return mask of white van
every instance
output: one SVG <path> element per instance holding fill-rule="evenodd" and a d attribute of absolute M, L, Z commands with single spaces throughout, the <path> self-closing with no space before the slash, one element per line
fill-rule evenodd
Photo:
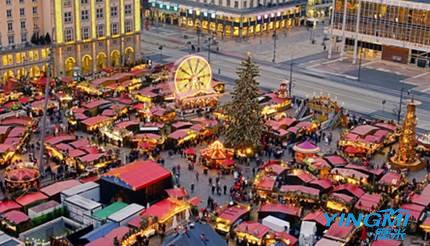
<path fill-rule="evenodd" d="M 302 246 L 313 246 L 316 242 L 316 235 L 317 229 L 316 222 L 304 221 L 303 221 L 301 225 L 300 232 L 299 241 L 299 245 Z"/>

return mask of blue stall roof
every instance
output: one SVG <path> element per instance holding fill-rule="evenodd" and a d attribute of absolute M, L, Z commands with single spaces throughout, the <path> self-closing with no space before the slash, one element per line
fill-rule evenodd
<path fill-rule="evenodd" d="M 80 239 L 89 241 L 90 242 L 98 239 L 104 236 L 119 226 L 118 224 L 113 222 L 109 222 L 82 236 Z"/>

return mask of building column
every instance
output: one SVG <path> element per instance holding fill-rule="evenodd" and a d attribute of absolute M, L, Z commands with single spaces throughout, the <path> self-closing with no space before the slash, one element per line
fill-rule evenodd
<path fill-rule="evenodd" d="M 357 13 L 357 18 L 356 25 L 355 36 L 354 49 L 353 60 L 353 64 L 356 64 L 357 59 L 358 43 L 359 27 L 361 15 L 361 0 L 359 0 L 358 4 Z"/>
<path fill-rule="evenodd" d="M 343 21 L 342 24 L 342 41 L 341 52 L 340 56 L 343 57 L 345 53 L 345 44 L 346 38 L 345 33 L 346 23 L 347 7 L 348 0 L 345 0 L 344 3 Z"/>
<path fill-rule="evenodd" d="M 106 43 L 106 47 L 107 63 L 107 67 L 111 67 L 112 62 L 111 57 L 111 38 L 107 38 Z"/>
<path fill-rule="evenodd" d="M 330 12 L 331 14 L 330 20 L 331 18 L 330 33 L 329 45 L 328 54 L 328 59 L 330 59 L 332 58 L 333 44 L 333 42 L 336 40 L 333 40 L 333 34 L 334 22 L 335 10 L 336 0 L 333 0 L 332 11 Z"/>
<path fill-rule="evenodd" d="M 99 41 L 94 41 L 92 45 L 92 56 L 93 62 L 92 71 L 93 77 L 97 69 L 97 64 L 96 49 L 96 42 L 97 42 Z"/>

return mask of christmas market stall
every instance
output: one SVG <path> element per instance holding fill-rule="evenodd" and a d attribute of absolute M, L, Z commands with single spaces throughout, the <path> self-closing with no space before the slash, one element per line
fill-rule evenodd
<path fill-rule="evenodd" d="M 408 183 L 406 179 L 402 175 L 398 173 L 393 171 L 388 171 L 385 175 L 381 177 L 377 183 L 377 189 L 381 191 L 389 194 L 393 194 L 397 192 L 395 191 L 401 192 L 402 188 L 406 186 Z"/>
<path fill-rule="evenodd" d="M 102 127 L 106 126 L 111 123 L 113 119 L 110 117 L 105 116 L 101 115 L 96 115 L 98 116 L 91 117 L 84 120 L 81 123 L 85 131 L 90 133 L 95 131 Z"/>
<path fill-rule="evenodd" d="M 305 216 L 304 216 L 302 221 L 304 221 L 315 222 L 317 227 L 317 235 L 322 235 L 323 233 L 327 228 L 327 220 L 324 214 L 326 213 L 322 210 L 314 210 L 316 211 L 312 211 Z"/>
<path fill-rule="evenodd" d="M 173 132 L 169 134 L 167 140 L 167 144 L 168 148 L 173 148 L 173 146 L 181 145 L 188 142 L 193 140 L 197 138 L 198 135 L 197 134 L 194 130 L 187 128 L 189 129 L 180 129 Z"/>
<path fill-rule="evenodd" d="M 260 104 L 262 108 L 262 114 L 267 117 L 284 111 L 291 107 L 291 102 L 292 102 L 291 98 L 288 94 L 288 92 L 287 83 L 282 82 L 279 87 L 278 90 L 266 94 L 259 98 Z"/>
<path fill-rule="evenodd" d="M 284 181 L 282 182 L 283 184 L 294 185 L 305 185 L 313 180 L 314 180 L 317 178 L 310 173 L 304 170 L 300 169 L 291 169 Z"/>
<path fill-rule="evenodd" d="M 241 223 L 234 229 L 237 245 L 265 245 L 265 240 L 266 236 L 270 232 L 269 228 L 257 222 L 246 221 Z"/>
<path fill-rule="evenodd" d="M 321 177 L 328 177 L 329 174 L 331 169 L 331 165 L 323 158 L 321 157 L 317 157 L 313 158 L 307 158 L 303 161 L 307 166 L 307 170 L 309 170 L 312 174 L 317 175 L 318 175 Z"/>
<path fill-rule="evenodd" d="M 351 224 L 347 225 L 339 225 L 338 221 L 334 221 L 331 225 L 325 234 L 323 238 L 336 241 L 343 243 L 340 245 L 345 245 L 350 242 L 352 242 L 357 238 L 361 228 L 360 227 L 356 228 Z M 325 244 L 327 245 L 333 245 L 331 244 Z M 323 246 L 324 244 L 319 244 Z"/>
<path fill-rule="evenodd" d="M 407 210 L 399 213 L 406 217 L 406 214 L 409 214 L 409 218 L 406 230 L 410 232 L 416 232 L 419 227 L 418 227 L 423 221 L 426 215 L 425 209 L 427 209 L 425 207 L 417 204 L 411 203 L 405 203 L 400 206 L 400 209 L 405 210 Z"/>
<path fill-rule="evenodd" d="M 426 209 L 430 209 L 430 184 L 427 184 L 424 188 L 424 189 L 419 192 L 420 193 L 416 192 L 412 195 L 411 200 L 412 203 L 426 207 Z"/>
<path fill-rule="evenodd" d="M 323 158 L 333 167 L 343 167 L 347 165 L 348 163 L 348 161 L 343 157 L 339 155 L 325 155 Z"/>
<path fill-rule="evenodd" d="M 367 175 L 368 175 L 368 182 L 373 181 L 373 182 L 380 179 L 384 173 L 384 169 L 380 168 L 374 168 L 370 167 L 370 164 L 366 161 L 361 164 L 353 164 L 351 163 L 345 166 L 346 169 L 350 169 L 358 171 Z"/>
<path fill-rule="evenodd" d="M 134 228 L 140 228 L 140 225 L 142 218 L 157 218 L 158 227 L 162 226 L 166 231 L 177 228 L 180 225 L 189 220 L 190 216 L 190 211 L 191 207 L 189 203 L 185 201 L 180 200 L 173 198 L 167 198 L 153 204 L 140 213 L 139 215 L 128 222 L 128 225 Z"/>
<path fill-rule="evenodd" d="M 242 221 L 249 219 L 251 209 L 249 205 L 233 204 L 228 204 L 220 207 L 216 211 L 215 226 L 215 230 L 221 233 L 226 234 L 232 231 L 235 226 Z"/>
<path fill-rule="evenodd" d="M 203 164 L 204 165 L 210 168 L 214 168 L 223 170 L 227 172 L 230 172 L 233 166 L 229 165 L 224 165 L 226 164 L 230 164 L 225 162 L 225 160 L 227 160 L 232 159 L 234 154 L 234 150 L 229 148 L 227 148 L 218 140 L 210 144 L 208 147 L 201 150 L 201 156 Z"/>
<path fill-rule="evenodd" d="M 260 207 L 258 211 L 258 219 L 261 220 L 266 217 L 268 216 L 272 216 L 282 220 L 287 221 L 292 225 L 297 223 L 300 219 L 302 214 L 302 208 L 299 206 L 292 204 L 270 203 L 265 203 L 260 206 Z"/>
<path fill-rule="evenodd" d="M 315 96 L 308 101 L 307 105 L 312 115 L 312 119 L 319 123 L 325 122 L 329 120 L 334 120 L 331 127 L 342 126 L 346 126 L 346 121 L 341 108 L 336 101 L 332 100 L 329 96 L 320 95 L 322 96 Z"/>
<path fill-rule="evenodd" d="M 29 217 L 24 213 L 20 211 L 16 210 L 13 210 L 0 215 L 0 221 L 1 229 L 6 232 L 14 236 L 18 236 L 20 232 L 26 231 L 26 230 L 31 228 L 31 221 Z"/>
<path fill-rule="evenodd" d="M 106 125 L 100 128 L 99 127 L 99 131 L 104 138 L 106 142 L 108 142 L 114 144 L 118 146 L 130 146 L 131 140 L 133 136 L 132 132 L 124 128 L 119 127 L 110 125 Z"/>
<path fill-rule="evenodd" d="M 33 111 L 34 116 L 40 116 L 43 114 L 44 106 L 44 99 L 40 99 L 42 100 L 34 101 L 30 104 L 31 108 L 32 113 Z M 59 107 L 59 102 L 55 100 L 49 99 L 51 100 L 48 100 L 47 108 L 48 112 L 52 112 L 54 109 L 58 109 Z"/>
<path fill-rule="evenodd" d="M 353 169 L 343 168 L 333 168 L 330 173 L 331 174 L 331 178 L 333 181 L 350 183 L 351 184 L 367 184 L 368 182 L 369 175 Z"/>
<path fill-rule="evenodd" d="M 326 208 L 334 211 L 339 212 L 350 211 L 353 207 L 358 199 L 366 193 L 359 187 L 354 185 L 348 184 L 343 184 L 335 187 L 332 192 L 328 197 L 326 204 Z"/>
<path fill-rule="evenodd" d="M 320 191 L 317 189 L 301 185 L 283 185 L 280 189 L 280 199 L 287 202 L 294 203 L 298 203 L 307 205 L 311 205 L 318 204 L 320 201 Z"/>
<path fill-rule="evenodd" d="M 160 165 L 152 161 L 148 161 L 138 160 L 117 168 L 112 169 L 106 173 L 101 178 L 101 195 L 103 203 L 108 203 L 112 201 L 121 200 L 128 203 L 137 203 L 146 206 L 146 204 L 159 200 L 163 198 L 161 195 L 165 189 L 172 188 L 172 178 L 171 173 Z"/>
<path fill-rule="evenodd" d="M 4 173 L 4 183 L 6 190 L 11 197 L 16 197 L 29 192 L 33 192 L 38 190 L 40 182 L 39 179 L 40 175 L 38 167 L 33 163 L 18 163 L 7 167 Z"/>
<path fill-rule="evenodd" d="M 377 211 L 382 207 L 384 200 L 381 194 L 376 193 L 372 194 L 369 193 L 365 193 L 365 194 L 361 196 L 357 202 L 354 207 L 357 211 L 368 213 L 372 213 Z"/>
<path fill-rule="evenodd" d="M 277 180 L 276 182 L 277 178 L 274 176 L 266 175 L 259 173 L 258 173 L 255 178 L 254 183 L 253 183 L 256 195 L 262 200 L 266 200 L 267 199 L 271 200 L 276 199 L 276 195 L 275 191 Z"/>
<path fill-rule="evenodd" d="M 293 146 L 293 149 L 295 154 L 295 158 L 296 162 L 300 163 L 304 163 L 304 160 L 308 158 L 313 158 L 317 157 L 317 153 L 321 152 L 320 151 L 320 149 L 318 146 L 307 140 L 305 141 L 297 144 Z"/>

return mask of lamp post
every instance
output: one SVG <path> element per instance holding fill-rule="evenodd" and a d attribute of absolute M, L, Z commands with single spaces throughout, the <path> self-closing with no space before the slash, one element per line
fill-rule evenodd
<path fill-rule="evenodd" d="M 277 45 L 276 47 L 277 41 L 277 36 L 276 29 L 273 33 L 272 37 L 274 41 L 273 46 L 274 44 L 273 49 L 273 55 L 272 62 L 275 63 L 276 59 L 276 51 Z"/>
<path fill-rule="evenodd" d="M 357 78 L 359 82 L 361 79 L 361 71 L 362 61 L 363 47 L 362 45 L 364 44 L 360 43 L 360 53 L 358 67 L 358 71 Z"/>
<path fill-rule="evenodd" d="M 200 27 L 197 27 L 196 33 L 197 35 L 197 50 L 199 53 L 200 49 L 200 39 L 201 31 Z"/>
<path fill-rule="evenodd" d="M 212 41 L 213 43 L 214 38 L 213 34 L 209 34 L 208 41 L 208 63 L 210 63 L 211 45 Z"/>
<path fill-rule="evenodd" d="M 43 177 L 44 173 L 44 148 L 46 133 L 47 109 L 48 105 L 50 88 L 51 78 L 51 74 L 54 61 L 54 49 L 55 35 L 52 35 L 52 39 L 50 47 L 48 66 L 46 73 L 47 81 L 45 85 L 45 91 L 43 109 L 43 113 L 41 129 L 40 147 L 39 160 L 39 170 Z M 54 29 L 53 32 L 51 33 L 54 33 Z"/>
<path fill-rule="evenodd" d="M 400 98 L 398 111 L 397 118 L 397 123 L 399 124 L 400 122 L 402 107 L 404 96 L 404 92 L 405 88 L 403 86 L 400 91 L 401 92 L 400 94 Z M 410 90 L 409 91 L 408 89 L 407 94 L 410 95 Z"/>
<path fill-rule="evenodd" d="M 291 59 L 290 66 L 290 71 L 289 76 L 290 74 L 289 81 L 289 85 L 288 89 L 289 93 L 289 96 L 292 97 L 292 91 L 293 75 L 293 62 Z"/>

